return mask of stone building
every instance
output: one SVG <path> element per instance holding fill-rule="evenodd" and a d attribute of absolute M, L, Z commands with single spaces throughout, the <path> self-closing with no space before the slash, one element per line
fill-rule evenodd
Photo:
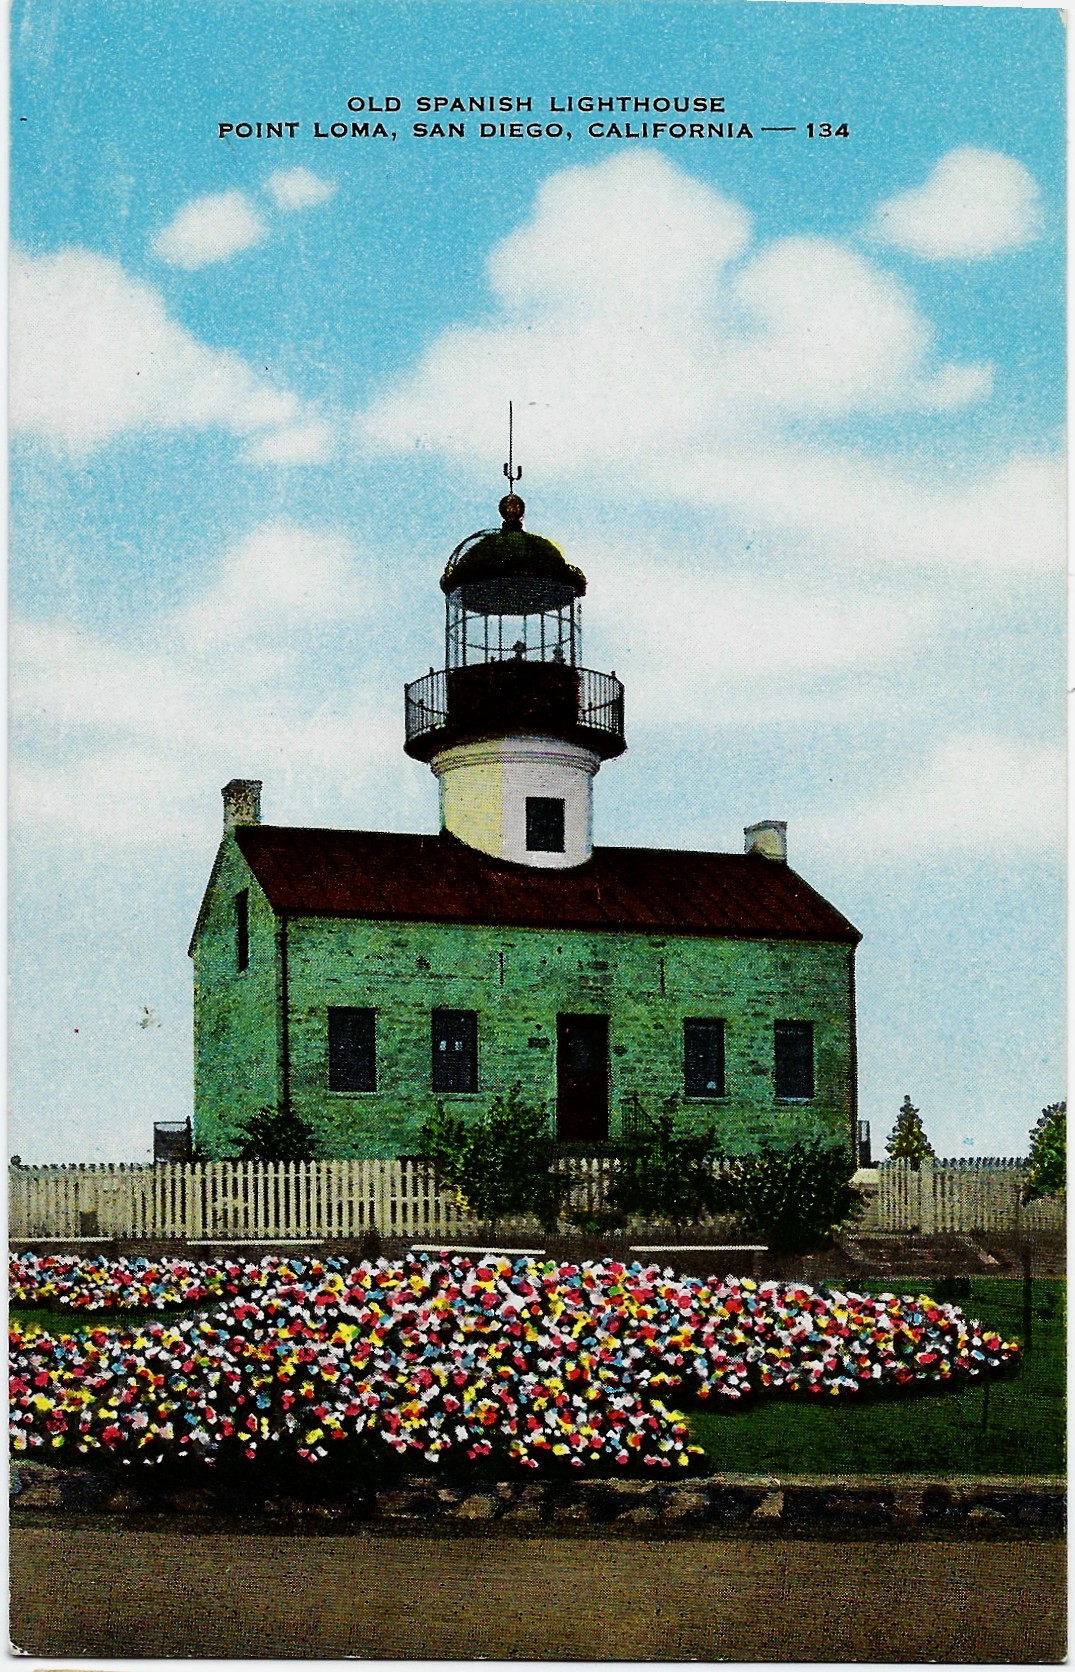
<path fill-rule="evenodd" d="M 582 667 L 580 603 L 587 582 L 552 543 L 522 529 L 523 503 L 513 491 L 501 503 L 502 527 L 462 541 L 444 570 L 446 665 L 406 687 L 406 752 L 428 762 L 440 785 L 441 831 L 437 837 L 262 825 L 259 781 L 235 780 L 224 788 L 225 829 L 190 947 L 195 969 L 195 1136 L 209 1154 L 229 1152 L 236 1130 L 261 1107 L 292 1107 L 316 1129 L 322 1154 L 344 1157 L 411 1154 L 436 1098 L 475 1113 L 515 1083 L 550 1108 L 561 1140 L 587 1147 L 615 1139 L 637 1102 L 652 1111 L 675 1095 L 685 1121 L 716 1128 L 724 1148 L 748 1151 L 765 1135 L 827 1133 L 855 1146 L 856 1116 L 854 957 L 860 933 L 787 865 L 785 825 L 771 820 L 748 826 L 744 854 L 592 846 L 592 783 L 601 764 L 624 751 L 623 687 L 615 676 Z"/>

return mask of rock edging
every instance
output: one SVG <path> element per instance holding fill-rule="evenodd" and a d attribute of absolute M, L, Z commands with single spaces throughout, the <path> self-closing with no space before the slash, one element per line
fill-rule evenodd
<path fill-rule="evenodd" d="M 433 1476 L 407 1476 L 391 1486 L 357 1486 L 317 1500 L 262 1493 L 238 1504 L 232 1483 L 167 1489 L 132 1473 L 121 1476 L 99 1470 L 54 1467 L 34 1460 L 13 1460 L 10 1472 L 11 1509 L 106 1513 L 169 1513 L 220 1518 L 243 1512 L 297 1524 L 352 1523 L 475 1525 L 498 1523 L 506 1527 L 544 1524 L 550 1527 L 599 1526 L 620 1531 L 728 1526 L 774 1530 L 828 1526 L 971 1528 L 981 1526 L 1059 1530 L 1066 1524 L 1066 1484 L 1058 1477 L 941 1478 L 894 1476 L 818 1476 L 772 1477 L 721 1475 L 675 1481 L 617 1478 L 448 1483 Z"/>

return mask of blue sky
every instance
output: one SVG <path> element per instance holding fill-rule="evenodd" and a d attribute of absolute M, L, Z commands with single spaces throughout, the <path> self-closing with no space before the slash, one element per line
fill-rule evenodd
<path fill-rule="evenodd" d="M 906 1092 L 944 1154 L 1019 1153 L 1042 1105 L 1062 1094 L 1063 33 L 1054 10 L 817 5 L 551 4 L 163 4 L 23 0 L 14 7 L 12 122 L 12 1149 L 28 1160 L 144 1158 L 154 1120 L 190 1109 L 190 930 L 218 837 L 222 782 L 261 776 L 268 821 L 434 829 L 435 782 L 402 754 L 402 686 L 441 655 L 440 568 L 460 537 L 495 520 L 510 397 L 531 527 L 554 538 L 588 575 L 585 660 L 625 679 L 630 750 L 594 786 L 598 841 L 736 850 L 754 819 L 787 818 L 792 863 L 860 926 L 860 1099 L 879 1148 Z M 753 138 L 591 137 L 589 125 L 676 119 L 656 112 L 554 114 L 549 99 L 714 97 Z M 416 138 L 417 98 L 532 97 L 531 113 L 466 114 L 464 140 Z M 392 97 L 391 139 L 317 137 L 358 101 Z M 572 135 L 482 139 L 480 121 L 559 123 Z M 298 122 L 290 140 L 219 138 L 219 123 Z M 809 123 L 848 124 L 848 137 L 809 138 Z"/>

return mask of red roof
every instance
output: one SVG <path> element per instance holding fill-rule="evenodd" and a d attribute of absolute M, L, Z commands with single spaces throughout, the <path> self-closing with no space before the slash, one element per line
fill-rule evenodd
<path fill-rule="evenodd" d="M 235 838 L 257 880 L 277 913 L 468 924 L 857 943 L 861 933 L 785 864 L 759 856 L 642 848 L 596 848 L 586 864 L 568 869 L 543 869 L 497 860 L 444 833 L 435 836 L 289 827 L 249 826 L 235 828 Z"/>

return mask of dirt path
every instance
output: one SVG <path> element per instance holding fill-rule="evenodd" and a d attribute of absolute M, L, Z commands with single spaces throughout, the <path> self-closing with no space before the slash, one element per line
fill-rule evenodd
<path fill-rule="evenodd" d="M 142 1531 L 98 1523 L 93 1526 L 17 1526 L 11 1531 L 11 1641 L 29 1655 L 54 1657 L 371 1658 L 1052 1662 L 1064 1656 L 1064 1546 L 1055 1540 L 744 1539 L 735 1537 L 619 1540 L 562 1536 L 401 1536 L 370 1529 L 346 1535 Z"/>

